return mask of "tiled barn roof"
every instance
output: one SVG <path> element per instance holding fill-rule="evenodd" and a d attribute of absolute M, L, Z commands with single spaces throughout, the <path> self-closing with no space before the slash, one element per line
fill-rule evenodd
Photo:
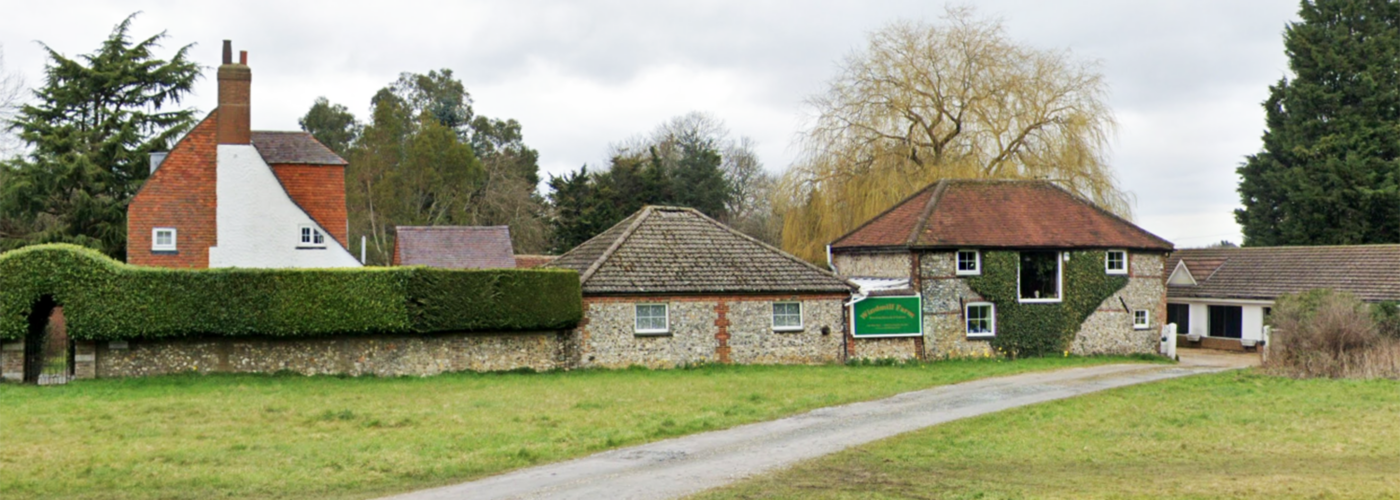
<path fill-rule="evenodd" d="M 1173 247 L 1171 243 L 1047 181 L 944 180 L 927 187 L 832 243 L 835 252 L 867 249 L 932 248 L 1115 248 L 1170 251 Z"/>
<path fill-rule="evenodd" d="M 732 229 L 690 208 L 649 206 L 561 256 L 549 265 L 578 270 L 584 294 L 689 293 L 755 293 L 850 292 L 855 286 L 838 276 Z"/>
<path fill-rule="evenodd" d="M 1362 300 L 1374 302 L 1400 299 L 1400 245 L 1314 246 L 1222 248 L 1177 250 L 1168 260 L 1166 269 L 1174 271 L 1182 260 L 1198 285 L 1192 286 L 1168 286 L 1168 298 L 1201 298 L 1273 300 L 1282 295 L 1323 288 L 1352 293 Z"/>
<path fill-rule="evenodd" d="M 508 226 L 397 226 L 396 233 L 394 263 L 398 265 L 425 265 L 434 267 L 457 269 L 512 268 L 517 267 Z"/>

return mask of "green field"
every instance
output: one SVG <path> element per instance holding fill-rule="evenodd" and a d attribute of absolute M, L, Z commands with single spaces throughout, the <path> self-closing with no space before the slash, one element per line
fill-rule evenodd
<path fill-rule="evenodd" d="M 1185 378 L 1115 390 L 978 417 L 892 438 L 798 465 L 792 469 L 697 496 L 706 500 L 764 498 L 889 499 L 1141 498 L 1400 498 L 1400 381 L 1298 380 L 1266 376 L 1247 371 Z"/>
<path fill-rule="evenodd" d="M 995 375 L 1129 360 L 1122 358 L 1049 358 L 1014 361 L 949 361 L 891 366 L 717 366 L 672 370 L 595 370 L 534 374 L 453 374 L 423 378 L 355 378 L 233 375 L 188 375 L 137 379 L 80 381 L 61 387 L 0 385 L 0 498 L 361 498 L 468 480 L 514 468 L 579 456 L 609 448 L 780 417 L 819 407 L 887 396 L 900 392 Z"/>

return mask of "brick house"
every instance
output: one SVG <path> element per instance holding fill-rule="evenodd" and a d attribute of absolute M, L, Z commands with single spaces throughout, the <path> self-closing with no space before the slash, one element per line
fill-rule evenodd
<path fill-rule="evenodd" d="M 152 173 L 129 205 L 127 216 L 127 262 L 137 265 L 196 268 L 221 267 L 357 267 L 361 263 L 347 250 L 348 230 L 344 180 L 346 161 L 304 132 L 250 131 L 251 75 L 244 51 L 234 64 L 230 41 L 224 41 L 222 65 L 218 68 L 218 105 L 167 153 L 152 153 Z"/>
<path fill-rule="evenodd" d="M 1166 269 L 1170 270 L 1167 289 L 1167 323 L 1174 323 L 1182 346 L 1195 337 L 1202 347 L 1222 349 L 1240 349 L 1257 345 L 1264 339 L 1264 328 L 1274 303 L 1280 296 L 1318 289 L 1329 289 L 1352 294 L 1362 301 L 1374 303 L 1400 300 L 1400 275 L 1395 271 L 1400 264 L 1400 245 L 1377 245 L 1305 246 L 1188 249 L 1175 251 L 1168 260 Z"/>
<path fill-rule="evenodd" d="M 1098 304 L 1080 325 L 1068 348 L 1078 354 L 1156 352 L 1166 311 L 1165 262 L 1173 244 L 1047 181 L 1031 181 L 944 180 L 924 188 L 829 245 L 829 260 L 837 273 L 863 285 L 863 290 L 884 289 L 880 292 L 920 296 L 923 332 L 913 337 L 858 339 L 852 353 L 859 357 L 900 358 L 980 355 L 988 353 L 1004 320 L 999 311 L 1013 309 L 1031 314 L 1088 300 Z M 1126 277 L 1126 284 L 1101 300 L 1085 299 L 1067 267 L 1100 276 Z M 993 264 L 1008 268 L 994 270 L 1009 281 L 1010 299 L 992 300 L 972 288 Z"/>
<path fill-rule="evenodd" d="M 474 269 L 513 268 L 517 266 L 508 226 L 397 226 L 391 265 L 424 265 L 432 267 L 455 269 Z"/>
<path fill-rule="evenodd" d="M 660 367 L 709 362 L 732 363 L 819 363 L 845 359 L 843 305 L 855 287 L 847 280 L 734 230 L 690 208 L 649 206 L 547 264 L 580 272 L 585 317 L 576 332 L 578 366 L 623 367 L 633 365 Z"/>

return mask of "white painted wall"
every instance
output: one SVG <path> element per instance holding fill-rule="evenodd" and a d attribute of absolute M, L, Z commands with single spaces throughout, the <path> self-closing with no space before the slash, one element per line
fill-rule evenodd
<path fill-rule="evenodd" d="M 1247 339 L 1262 340 L 1263 320 L 1263 306 L 1257 305 L 1242 305 L 1242 338 Z"/>
<path fill-rule="evenodd" d="M 1208 308 L 1206 304 L 1190 303 L 1190 319 L 1189 317 L 1190 328 L 1189 333 L 1196 334 L 1203 336 L 1207 336 L 1209 332 L 1208 319 Z"/>
<path fill-rule="evenodd" d="M 1212 301 L 1207 303 L 1178 299 L 1172 299 L 1170 303 L 1188 303 L 1190 308 L 1189 329 L 1190 333 L 1206 336 L 1209 334 L 1209 305 L 1241 306 L 1242 319 L 1242 339 L 1263 340 L 1264 313 L 1263 308 L 1271 306 L 1254 301 L 1250 303 L 1233 302 L 1222 300 Z"/>
<path fill-rule="evenodd" d="M 360 267 L 359 261 L 292 201 L 272 171 L 252 145 L 219 145 L 217 151 L 217 207 L 216 212 L 218 245 L 209 249 L 209 267 L 282 268 Z M 303 224 L 313 224 L 327 235 L 325 249 L 297 249 L 300 239 L 299 227 Z"/>

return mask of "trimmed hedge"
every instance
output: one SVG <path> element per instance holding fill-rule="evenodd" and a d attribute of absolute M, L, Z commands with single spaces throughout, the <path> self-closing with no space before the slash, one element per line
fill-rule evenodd
<path fill-rule="evenodd" d="M 1084 321 L 1108 298 L 1123 288 L 1129 280 L 1126 276 L 1105 274 L 1102 251 L 1070 251 L 1070 260 L 1063 263 L 1062 301 L 1057 303 L 1019 303 L 1018 292 L 1019 251 L 993 251 L 983 253 L 982 275 L 967 279 L 969 287 L 996 305 L 996 336 L 990 343 L 1013 357 L 1057 354 L 1067 349 Z"/>
<path fill-rule="evenodd" d="M 235 336 L 304 337 L 355 334 L 396 334 L 465 331 L 557 330 L 574 327 L 583 315 L 578 275 L 570 270 L 449 270 L 420 267 L 337 269 L 174 269 L 139 267 L 123 264 L 87 248 L 62 244 L 31 246 L 0 255 L 0 339 L 21 339 L 27 330 L 27 315 L 45 294 L 64 307 L 70 337 L 87 340 L 158 338 L 214 335 Z"/>

